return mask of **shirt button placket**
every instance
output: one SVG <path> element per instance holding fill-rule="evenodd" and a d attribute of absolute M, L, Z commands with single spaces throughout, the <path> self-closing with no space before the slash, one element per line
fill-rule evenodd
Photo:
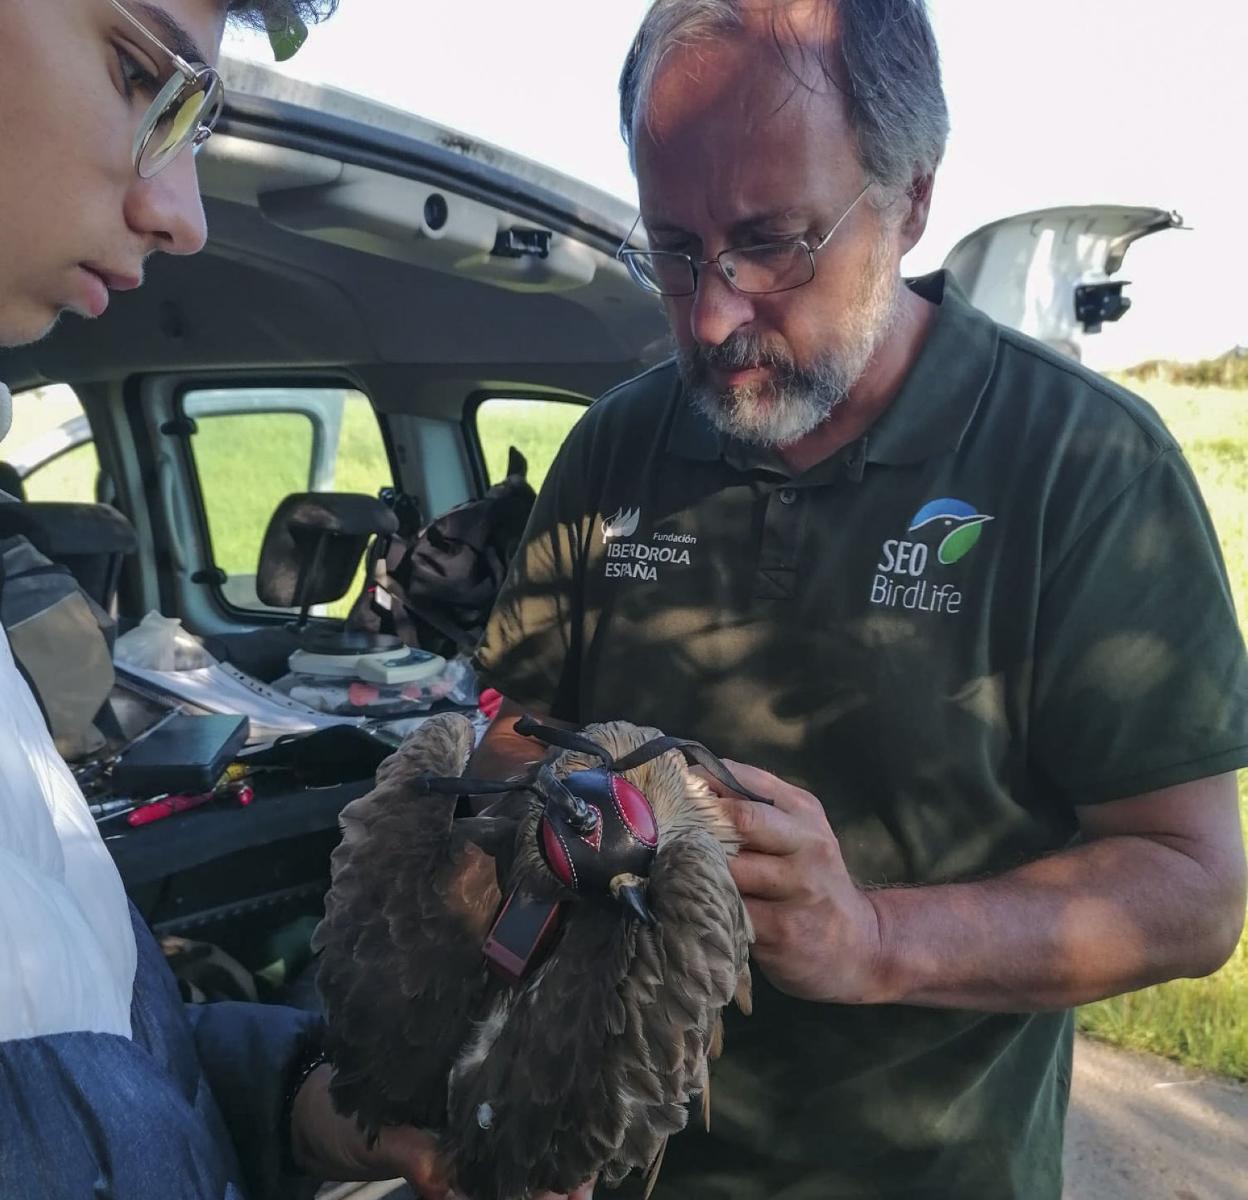
<path fill-rule="evenodd" d="M 756 588 L 756 596 L 767 599 L 787 599 L 795 596 L 796 574 L 797 531 L 800 520 L 800 511 L 797 505 L 799 490 L 790 486 L 783 486 L 773 491 L 768 499 L 764 530 L 764 538 Z"/>

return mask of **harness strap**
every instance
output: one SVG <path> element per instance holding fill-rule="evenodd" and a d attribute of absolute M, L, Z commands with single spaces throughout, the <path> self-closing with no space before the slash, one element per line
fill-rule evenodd
<path fill-rule="evenodd" d="M 701 767 L 720 783 L 734 792 L 754 802 L 773 805 L 773 801 L 755 792 L 741 784 L 718 757 L 699 741 L 671 736 L 664 736 L 651 741 L 613 762 L 610 769 L 621 772 L 632 769 L 673 750 L 680 751 L 688 764 Z"/>
<path fill-rule="evenodd" d="M 671 751 L 679 751 L 690 765 L 701 767 L 726 788 L 754 802 L 770 805 L 774 802 L 740 783 L 719 758 L 699 741 L 661 735 L 614 761 L 606 749 L 582 734 L 546 725 L 525 714 L 514 724 L 517 732 L 561 749 L 587 754 L 598 759 L 607 770 L 621 773 L 643 765 Z M 417 795 L 432 794 L 458 796 L 493 795 L 516 791 L 534 791 L 546 799 L 554 799 L 567 808 L 574 825 L 584 816 L 572 813 L 580 804 L 556 779 L 547 764 L 537 764 L 528 773 L 509 780 L 486 780 L 469 777 L 421 777 L 412 782 Z"/>
<path fill-rule="evenodd" d="M 444 777 L 422 776 L 412 782 L 413 790 L 419 795 L 434 794 L 452 796 L 492 795 L 521 790 L 532 790 L 534 777 L 530 776 L 506 781 L 476 779 L 471 777 Z"/>
<path fill-rule="evenodd" d="M 516 723 L 515 728 L 517 732 L 563 749 L 584 753 L 596 757 L 612 771 L 623 772 L 637 767 L 673 750 L 679 750 L 690 765 L 700 766 L 725 787 L 755 802 L 771 805 L 772 801 L 743 786 L 717 756 L 701 743 L 694 740 L 668 736 L 656 738 L 614 761 L 605 749 L 582 734 L 546 725 L 525 714 Z"/>
<path fill-rule="evenodd" d="M 514 727 L 516 732 L 562 749 L 586 754 L 599 760 L 605 767 L 612 768 L 612 760 L 610 754 L 605 748 L 582 734 L 541 723 L 527 714 L 518 719 Z"/>

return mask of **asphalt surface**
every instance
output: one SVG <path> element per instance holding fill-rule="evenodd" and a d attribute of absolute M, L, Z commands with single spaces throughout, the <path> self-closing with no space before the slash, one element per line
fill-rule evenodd
<path fill-rule="evenodd" d="M 1080 1037 L 1077 1044 L 1066 1140 L 1064 1200 L 1248 1200 L 1248 1086 L 1194 1072 L 1154 1056 L 1127 1052 Z"/>

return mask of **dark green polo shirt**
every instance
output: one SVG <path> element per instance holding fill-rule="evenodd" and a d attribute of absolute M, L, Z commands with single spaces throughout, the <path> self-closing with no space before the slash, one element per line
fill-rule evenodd
<path fill-rule="evenodd" d="M 764 767 L 820 796 L 856 880 L 877 885 L 937 883 L 996 873 L 1063 846 L 1077 833 L 1074 809 L 1230 770 L 1248 763 L 1248 669 L 1214 532 L 1179 447 L 1143 401 L 974 311 L 943 273 L 911 284 L 941 307 L 918 359 L 893 403 L 865 437 L 795 478 L 715 433 L 685 402 L 674 366 L 663 365 L 603 397 L 572 432 L 549 476 L 477 659 L 485 682 L 527 707 L 578 723 L 620 717 L 702 740 L 719 753 Z M 960 1197 L 1057 1200 L 1072 1039 L 1069 1014 L 1010 1015 L 886 1006 L 856 1008 L 794 1001 L 758 979 L 755 1015 L 730 1021 L 726 1054 L 714 1075 L 712 1135 L 684 1134 L 670 1147 L 658 1193 L 673 1197 Z"/>

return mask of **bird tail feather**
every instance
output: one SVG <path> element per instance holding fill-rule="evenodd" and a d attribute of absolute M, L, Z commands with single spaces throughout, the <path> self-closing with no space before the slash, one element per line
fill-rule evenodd
<path fill-rule="evenodd" d="M 668 1143 L 666 1136 L 662 1142 L 658 1152 L 645 1173 L 645 1189 L 643 1195 L 643 1200 L 649 1200 L 656 1186 Z"/>

